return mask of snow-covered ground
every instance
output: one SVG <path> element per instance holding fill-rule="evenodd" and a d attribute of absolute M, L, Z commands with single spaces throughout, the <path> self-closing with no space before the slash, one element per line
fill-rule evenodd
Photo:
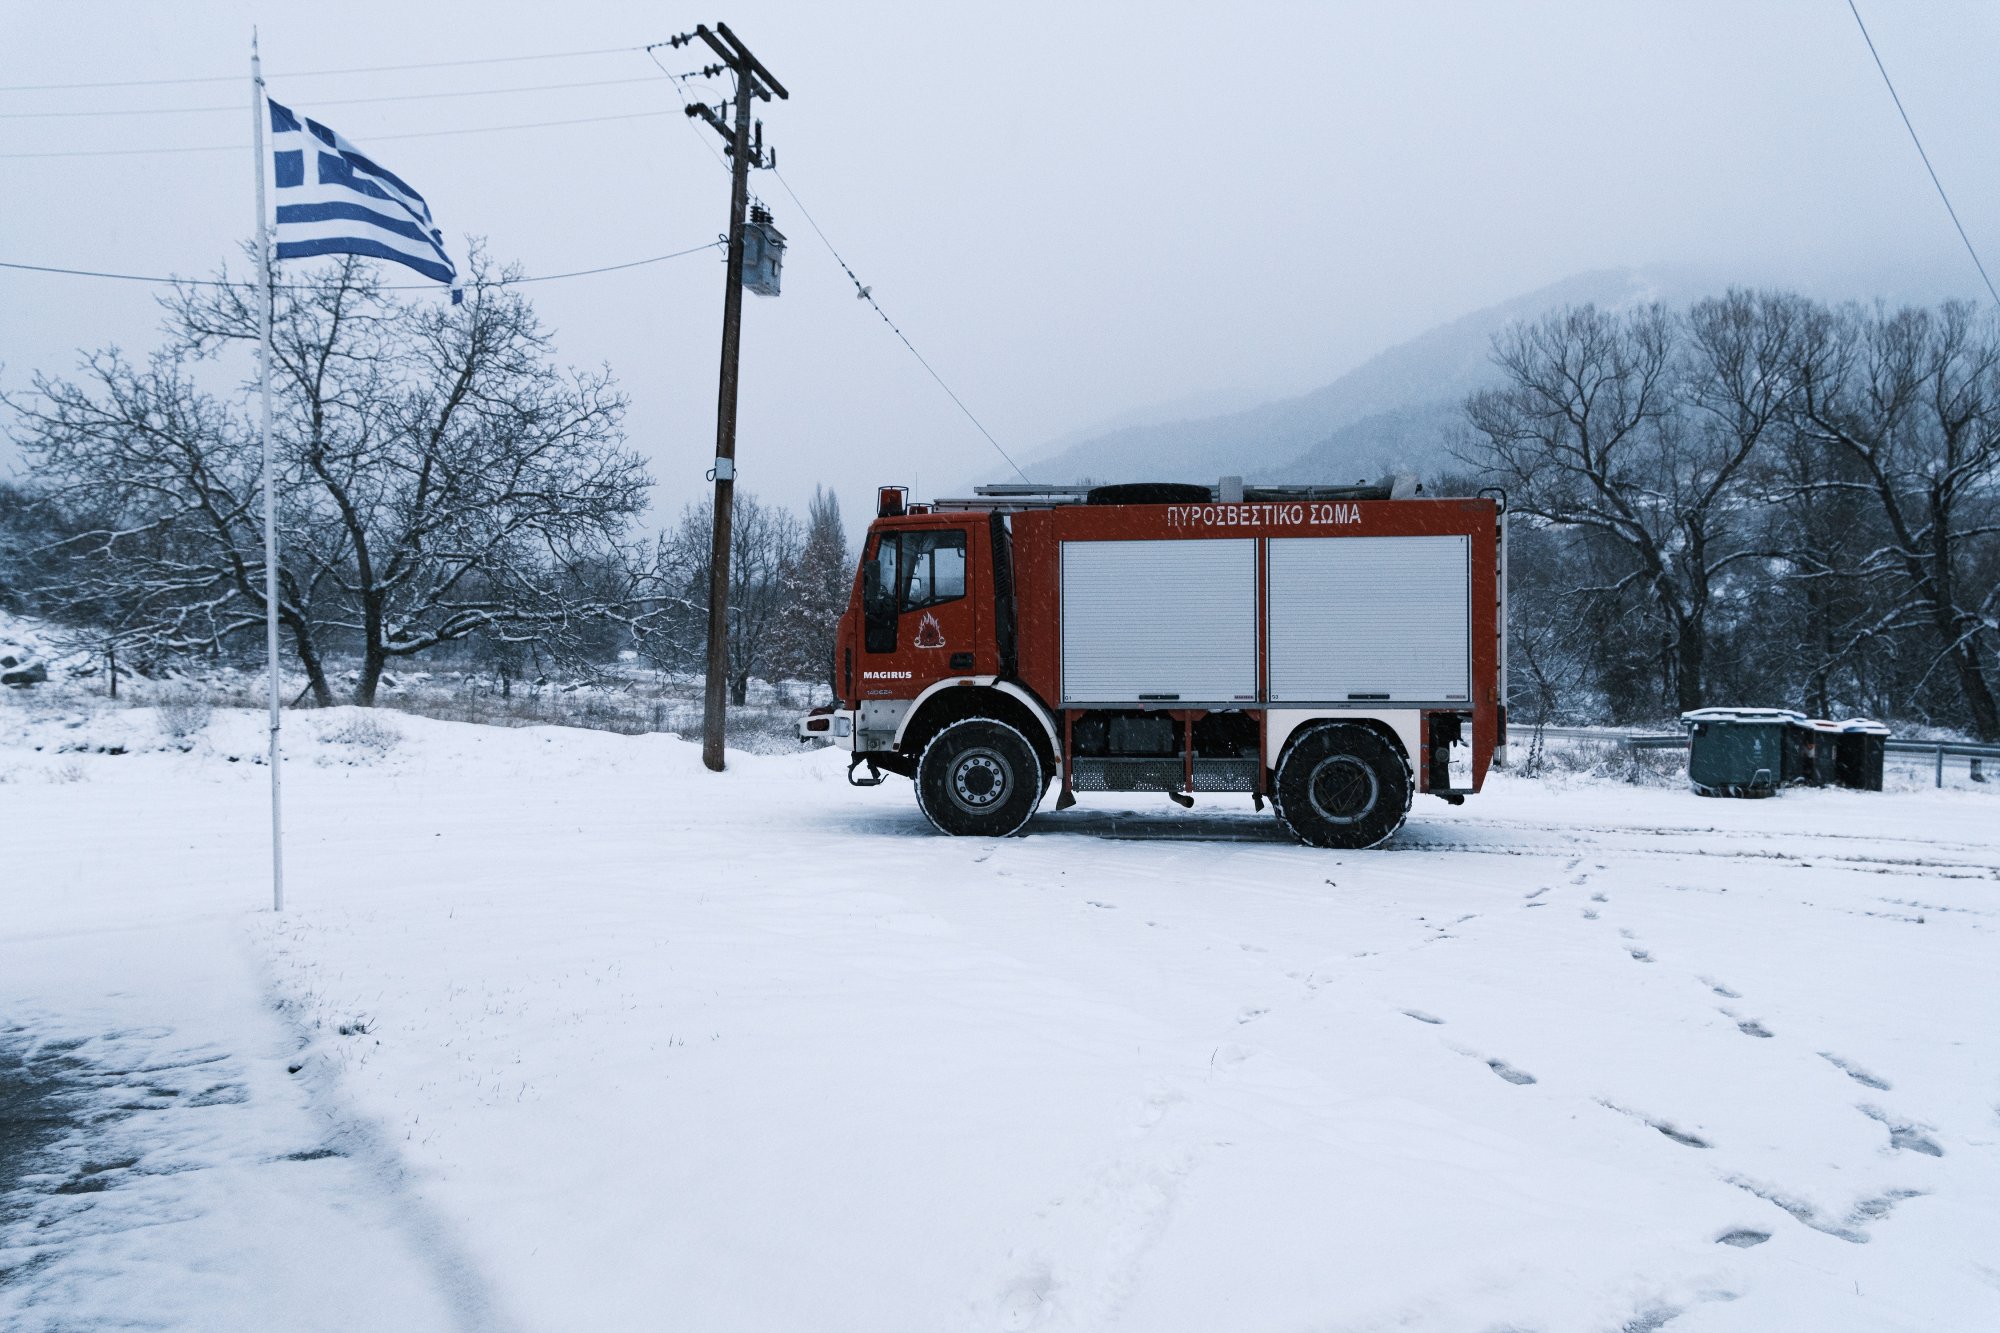
<path fill-rule="evenodd" d="M 675 737 L 484 727 L 336 710 L 288 719 L 289 911 L 269 913 L 260 718 L 229 711 L 177 739 L 145 708 L 93 715 L 0 701 L 0 1167 L 0 1327 L 840 1330 L 1984 1330 L 2000 1323 L 2000 801 L 1975 791 L 1801 792 L 1750 803 L 1586 781 L 1499 779 L 1460 810 L 1423 798 L 1392 848 L 1360 855 L 1300 849 L 1243 802 L 1097 798 L 1002 842 L 934 836 L 900 783 L 850 790 L 835 753 L 735 759 L 717 778 Z"/>

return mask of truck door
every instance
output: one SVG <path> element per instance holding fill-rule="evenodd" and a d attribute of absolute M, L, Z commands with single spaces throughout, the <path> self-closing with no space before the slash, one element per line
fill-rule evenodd
<path fill-rule="evenodd" d="M 968 531 L 962 527 L 884 532 L 878 535 L 874 554 L 864 567 L 861 697 L 909 699 L 940 678 L 974 670 L 977 626 L 969 584 Z"/>

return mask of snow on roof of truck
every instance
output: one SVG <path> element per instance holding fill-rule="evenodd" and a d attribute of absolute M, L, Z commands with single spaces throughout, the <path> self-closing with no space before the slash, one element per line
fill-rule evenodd
<path fill-rule="evenodd" d="M 931 502 L 936 509 L 1024 509 L 1082 505 L 1161 503 L 1226 503 L 1325 500 L 1357 501 L 1419 498 L 1422 494 L 1421 484 L 1414 476 L 1399 474 L 1374 483 L 1290 485 L 1245 484 L 1240 477 L 1223 477 L 1213 486 L 1191 483 L 1127 483 L 1119 485 L 1003 483 L 975 486 L 973 496 L 939 498 Z M 1157 499 L 1147 493 L 1158 489 Z"/>

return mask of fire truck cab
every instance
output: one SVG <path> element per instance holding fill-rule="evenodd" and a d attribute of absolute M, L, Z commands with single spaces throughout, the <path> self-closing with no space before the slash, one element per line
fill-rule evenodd
<path fill-rule="evenodd" d="M 1186 806 L 1204 791 L 1248 794 L 1308 845 L 1361 849 L 1392 836 L 1420 791 L 1456 804 L 1479 789 L 1504 733 L 1504 501 L 1416 498 L 1407 483 L 1348 487 L 1247 487 L 1227 477 L 1216 486 L 978 487 L 973 497 L 910 505 L 902 488 L 883 488 L 835 644 L 832 703 L 800 720 L 799 735 L 850 750 L 849 781 L 871 787 L 892 773 L 912 779 L 921 811 L 943 833 L 1002 837 L 1022 830 L 1053 786 L 1059 811 L 1087 792 L 1159 792 Z"/>

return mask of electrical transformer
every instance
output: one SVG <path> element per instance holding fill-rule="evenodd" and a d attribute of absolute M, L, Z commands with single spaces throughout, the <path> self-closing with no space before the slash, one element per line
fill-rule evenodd
<path fill-rule="evenodd" d="M 746 290 L 761 296 L 776 296 L 780 294 L 781 274 L 786 238 L 775 226 L 767 209 L 760 204 L 752 206 L 744 226 L 742 284 Z"/>

